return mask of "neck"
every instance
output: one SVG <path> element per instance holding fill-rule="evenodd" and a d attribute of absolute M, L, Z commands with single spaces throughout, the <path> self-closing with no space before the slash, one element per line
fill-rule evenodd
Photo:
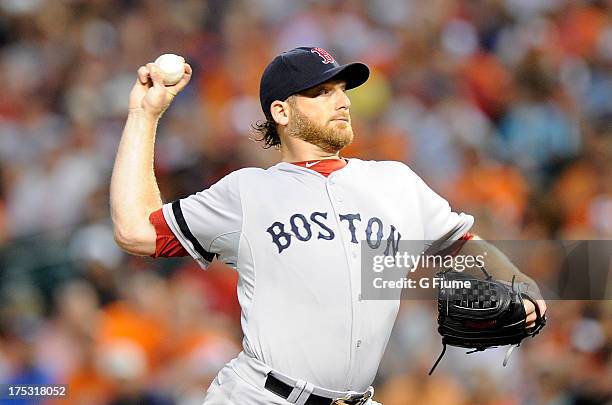
<path fill-rule="evenodd" d="M 280 150 L 281 154 L 281 161 L 286 162 L 296 162 L 320 160 L 331 159 L 340 159 L 338 155 L 340 152 L 326 152 L 319 147 L 299 139 L 291 139 L 288 143 L 285 138 L 283 143 L 282 141 Z"/>

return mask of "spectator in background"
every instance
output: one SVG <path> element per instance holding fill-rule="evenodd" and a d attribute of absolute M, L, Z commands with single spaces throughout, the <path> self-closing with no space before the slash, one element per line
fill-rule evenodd
<path fill-rule="evenodd" d="M 8 238 L 7 212 L 6 208 L 5 193 L 5 185 L 6 181 L 5 176 L 5 172 L 0 165 L 0 248 L 7 242 Z M 1 267 L 1 261 L 0 264 Z"/>
<path fill-rule="evenodd" d="M 515 82 L 517 86 L 515 100 L 502 120 L 500 128 L 501 143 L 499 148 L 502 155 L 515 164 L 530 176 L 534 176 L 540 182 L 535 185 L 545 184 L 547 170 L 554 163 L 571 158 L 577 155 L 580 145 L 580 136 L 577 122 L 570 121 L 571 115 L 561 109 L 555 102 L 553 98 L 563 96 L 558 93 L 558 86 L 550 76 L 551 67 L 545 56 L 534 50 L 527 54 L 525 60 L 518 67 Z"/>

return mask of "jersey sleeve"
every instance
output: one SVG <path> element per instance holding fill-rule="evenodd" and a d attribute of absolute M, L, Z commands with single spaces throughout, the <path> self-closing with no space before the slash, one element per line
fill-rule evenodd
<path fill-rule="evenodd" d="M 235 172 L 228 175 L 209 188 L 185 198 L 164 205 L 162 209 L 164 217 L 168 225 L 178 240 L 188 253 L 205 269 L 215 257 L 221 255 L 225 246 L 220 243 L 216 243 L 222 236 L 241 233 L 242 223 L 242 210 L 239 193 L 237 176 Z"/>
<path fill-rule="evenodd" d="M 470 230 L 474 223 L 474 219 L 471 215 L 453 212 L 449 204 L 446 200 L 431 189 L 419 176 L 412 172 L 416 183 L 416 190 L 420 208 L 425 240 L 441 249 L 447 248 L 451 243 L 460 239 Z"/>
<path fill-rule="evenodd" d="M 179 257 L 188 256 L 189 254 L 184 248 L 174 234 L 168 225 L 165 219 L 161 208 L 150 214 L 149 219 L 150 223 L 154 226 L 156 233 L 156 252 L 150 256 L 154 258 L 165 257 Z"/>

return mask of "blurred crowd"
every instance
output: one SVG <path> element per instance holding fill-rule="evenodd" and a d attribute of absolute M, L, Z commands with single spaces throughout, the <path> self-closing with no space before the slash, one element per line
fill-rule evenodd
<path fill-rule="evenodd" d="M 349 92 L 356 139 L 343 156 L 405 161 L 456 209 L 476 216 L 475 232 L 488 239 L 612 239 L 612 0 L 344 0 L 326 1 L 242 0 L 4 0 L 0 2 L 0 378 L 0 383 L 70 383 L 70 404 L 199 404 L 215 372 L 241 349 L 240 310 L 235 297 L 236 273 L 217 263 L 205 274 L 190 259 L 155 259 L 126 257 L 115 245 L 109 218 L 108 191 L 111 170 L 127 109 L 127 97 L 138 67 L 165 53 L 182 54 L 195 70 L 192 81 L 161 119 L 156 144 L 156 175 L 165 201 L 171 201 L 210 186 L 228 172 L 246 166 L 269 167 L 280 157 L 254 140 L 251 124 L 263 118 L 258 99 L 259 78 L 267 62 L 279 52 L 302 45 L 325 47 L 342 63 L 360 59 L 373 69 L 366 85 Z M 502 368 L 503 350 L 468 355 L 452 349 L 432 378 L 425 374 L 439 351 L 434 309 L 429 303 L 405 301 L 375 384 L 377 399 L 386 405 L 415 404 L 603 404 L 612 402 L 612 305 L 610 301 L 550 301 L 550 323 L 542 333 L 515 352 L 507 368 Z"/>

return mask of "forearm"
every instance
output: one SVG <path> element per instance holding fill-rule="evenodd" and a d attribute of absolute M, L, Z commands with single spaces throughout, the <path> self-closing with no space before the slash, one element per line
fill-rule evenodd
<path fill-rule="evenodd" d="M 531 278 L 519 270 L 510 260 L 505 254 L 492 244 L 476 236 L 470 241 L 466 242 L 460 252 L 461 255 L 468 255 L 475 256 L 482 255 L 485 270 L 495 279 L 511 282 L 514 276 L 516 282 L 528 283 L 529 287 L 528 293 L 535 299 L 541 299 L 542 295 L 536 282 Z M 470 269 L 471 274 L 476 269 Z"/>
<path fill-rule="evenodd" d="M 155 230 L 149 220 L 149 215 L 163 205 L 154 173 L 154 147 L 157 123 L 157 119 L 144 113 L 143 109 L 131 109 L 128 114 L 114 165 L 110 189 L 111 212 L 115 233 L 115 237 L 119 245 L 130 253 L 148 255 L 155 252 Z"/>

